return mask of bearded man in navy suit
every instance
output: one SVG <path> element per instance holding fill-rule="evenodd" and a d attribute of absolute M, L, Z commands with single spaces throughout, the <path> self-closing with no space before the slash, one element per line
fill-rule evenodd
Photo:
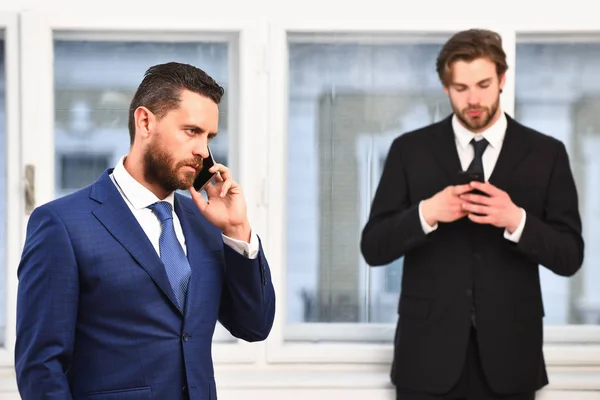
<path fill-rule="evenodd" d="M 217 133 L 220 101 L 224 90 L 202 70 L 186 64 L 168 63 L 150 67 L 132 100 L 129 112 L 130 152 L 90 186 L 39 207 L 30 216 L 22 258 L 18 269 L 17 332 L 15 359 L 18 387 L 23 400 L 51 399 L 130 400 L 210 400 L 217 399 L 212 362 L 211 342 L 217 320 L 237 338 L 249 341 L 263 341 L 271 331 L 275 310 L 275 296 L 268 264 L 259 239 L 248 220 L 243 192 L 224 165 L 217 164 L 209 170 L 216 173 L 216 183 L 205 186 L 208 201 L 191 186 L 209 155 L 208 143 Z M 177 189 L 190 191 L 191 198 L 175 193 Z"/>

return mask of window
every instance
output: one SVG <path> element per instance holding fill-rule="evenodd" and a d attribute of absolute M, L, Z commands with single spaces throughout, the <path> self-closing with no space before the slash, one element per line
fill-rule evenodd
<path fill-rule="evenodd" d="M 83 187 L 98 178 L 106 169 L 110 167 L 109 162 L 112 158 L 109 154 L 96 154 L 74 153 L 72 154 L 63 154 L 58 157 L 59 163 L 57 163 L 58 189 L 61 192 L 69 192 Z"/>
<path fill-rule="evenodd" d="M 584 266 L 574 278 L 559 277 L 544 268 L 540 269 L 542 288 L 546 314 L 545 323 L 549 325 L 580 324 L 600 324 L 600 292 L 597 287 L 600 280 L 600 248 L 597 244 L 600 240 L 600 162 L 598 158 L 600 151 L 600 79 L 597 72 L 600 67 L 600 41 L 582 38 L 568 38 L 568 42 L 559 38 L 522 36 L 516 47 L 516 90 L 515 117 L 522 123 L 559 139 L 565 143 L 568 151 L 579 194 L 580 208 L 586 244 Z"/>
<path fill-rule="evenodd" d="M 15 277 L 24 235 L 23 193 L 9 189 L 21 185 L 24 167 L 35 166 L 36 205 L 86 186 L 128 151 L 127 110 L 134 91 L 148 65 L 175 60 L 197 64 L 216 78 L 227 90 L 221 106 L 220 133 L 211 145 L 215 160 L 228 166 L 245 191 L 252 228 L 260 234 L 272 271 L 278 302 L 274 327 L 267 342 L 237 343 L 218 324 L 213 348 L 217 385 L 232 393 L 273 386 L 269 375 L 306 389 L 357 388 L 371 388 L 377 397 L 390 394 L 389 369 L 403 266 L 402 258 L 385 267 L 369 268 L 359 252 L 359 238 L 392 140 L 407 131 L 437 121 L 451 112 L 435 71 L 435 57 L 450 33 L 479 24 L 477 18 L 452 18 L 451 12 L 429 22 L 415 20 L 410 13 L 389 21 L 354 18 L 342 12 L 336 20 L 316 20 L 282 12 L 262 20 L 203 17 L 199 14 L 143 16 L 125 13 L 122 17 L 31 11 L 12 17 L 7 27 L 0 14 L 0 26 L 10 35 L 0 39 L 8 52 L 0 67 L 0 158 L 0 191 L 0 249 L 8 252 L 8 264 L 0 266 L 0 304 L 7 298 L 5 349 L 0 349 L 0 359 L 12 372 L 15 287 L 9 277 Z M 504 110 L 515 115 L 515 69 L 519 72 L 517 88 L 528 87 L 526 95 L 518 91 L 516 118 L 553 135 L 560 135 L 566 124 L 577 125 L 567 143 L 579 184 L 584 218 L 594 218 L 596 168 L 582 150 L 593 150 L 585 129 L 574 116 L 556 113 L 549 105 L 537 106 L 566 93 L 591 94 L 580 101 L 592 109 L 598 79 L 559 76 L 558 61 L 531 50 L 537 46 L 558 54 L 572 36 L 563 32 L 554 38 L 521 36 L 516 58 L 514 30 L 502 31 L 510 67 L 502 100 Z M 597 389 L 596 373 L 600 350 L 593 312 L 573 312 L 576 303 L 593 310 L 593 285 L 600 277 L 593 274 L 595 232 L 587 231 L 586 267 L 574 280 L 554 277 L 542 270 L 546 308 L 545 353 L 554 389 Z M 518 28 L 559 30 L 570 23 L 517 22 Z M 564 55 L 585 67 L 595 55 L 582 51 Z M 549 79 L 545 85 L 523 83 L 523 76 Z M 596 41 L 576 39 L 592 51 L 598 53 Z M 247 372 L 256 367 L 266 370 L 265 380 Z M 574 146 L 575 133 L 589 141 Z M 586 28 L 598 30 L 590 21 Z M 556 370 L 570 377 L 555 376 Z M 1 274 L 7 274 L 6 289 Z M 591 111 L 584 117 L 593 122 Z M 536 76 L 541 67 L 546 73 Z"/>
<path fill-rule="evenodd" d="M 401 289 L 403 257 L 382 268 L 371 268 L 363 261 L 362 266 L 365 270 L 362 286 L 367 288 L 368 296 L 366 309 L 368 314 L 367 318 L 370 322 L 395 324 L 397 317 L 397 306 Z M 359 169 L 359 187 L 364 189 L 361 194 L 360 206 L 361 212 L 360 219 L 363 227 L 366 223 L 370 212 L 371 202 L 381 178 L 389 150 L 393 141 L 401 132 L 393 132 L 386 135 L 379 135 L 375 137 L 371 135 L 364 135 L 357 143 L 356 151 Z M 369 156 L 364 158 L 365 150 Z"/>
<path fill-rule="evenodd" d="M 226 91 L 220 105 L 219 134 L 211 143 L 212 153 L 218 162 L 226 164 L 229 158 L 230 123 L 229 102 L 232 86 L 229 70 L 229 44 L 225 42 L 194 42 L 86 41 L 58 36 L 54 41 L 55 123 L 55 180 L 54 197 L 62 196 L 92 183 L 108 168 L 112 168 L 129 150 L 128 113 L 129 105 L 135 91 L 148 67 L 164 62 L 175 61 L 196 65 L 212 76 Z M 219 323 L 214 338 L 221 341 L 234 341 L 233 337 Z"/>
<path fill-rule="evenodd" d="M 358 341 L 391 342 L 393 331 L 388 325 L 395 324 L 402 271 L 402 259 L 384 267 L 371 268 L 363 261 L 359 246 L 360 234 L 368 218 L 370 204 L 382 172 L 382 166 L 393 139 L 404 132 L 438 121 L 451 113 L 449 103 L 441 88 L 435 69 L 435 60 L 444 40 L 441 36 L 424 40 L 409 37 L 372 43 L 368 40 L 344 41 L 331 38 L 292 35 L 288 38 L 289 64 L 289 95 L 286 163 L 287 167 L 286 252 L 287 280 L 285 289 L 287 313 L 285 337 L 287 341 L 321 340 L 325 341 L 348 340 L 347 334 L 335 334 L 336 324 L 389 324 L 371 335 L 361 335 Z M 319 329 L 303 329 L 306 323 L 320 324 Z"/>
<path fill-rule="evenodd" d="M 227 101 L 229 85 L 228 62 L 228 43 L 171 43 L 149 42 L 115 42 L 55 40 L 55 130 L 56 170 L 57 176 L 55 192 L 56 197 L 89 184 L 96 180 L 106 163 L 112 168 L 129 149 L 128 114 L 129 104 L 137 87 L 141 81 L 145 70 L 151 65 L 171 61 L 185 62 L 200 67 L 216 79 L 227 90 L 220 107 L 219 135 L 210 143 L 217 160 L 227 159 L 228 149 L 228 112 Z M 75 185 L 62 186 L 63 178 L 70 178 Z M 91 156 L 85 160 L 81 153 Z"/>
<path fill-rule="evenodd" d="M 5 43 L 3 39 L 3 31 L 0 29 L 0 347 L 4 347 L 6 340 L 5 334 L 6 334 L 6 266 L 8 260 L 7 253 L 7 204 L 8 206 L 7 195 L 7 136 L 6 113 L 6 91 L 5 54 Z"/>

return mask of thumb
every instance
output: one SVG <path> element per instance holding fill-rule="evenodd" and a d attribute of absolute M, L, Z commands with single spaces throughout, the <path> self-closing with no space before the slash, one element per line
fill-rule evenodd
<path fill-rule="evenodd" d="M 204 198 L 201 194 L 201 193 L 197 191 L 192 187 L 190 187 L 189 190 L 191 196 L 194 202 L 202 213 L 204 214 L 209 205 L 209 204 Z"/>

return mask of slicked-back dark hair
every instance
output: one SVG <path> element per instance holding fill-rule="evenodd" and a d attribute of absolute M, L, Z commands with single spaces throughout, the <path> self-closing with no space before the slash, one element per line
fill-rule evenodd
<path fill-rule="evenodd" d="M 135 119 L 134 114 L 137 108 L 141 106 L 148 108 L 159 120 L 170 111 L 179 107 L 182 90 L 188 90 L 209 98 L 219 105 L 225 90 L 210 76 L 202 70 L 192 65 L 174 62 L 169 63 L 154 65 L 147 70 L 130 104 L 128 125 L 130 136 L 130 143 L 133 144 L 135 136 Z"/>

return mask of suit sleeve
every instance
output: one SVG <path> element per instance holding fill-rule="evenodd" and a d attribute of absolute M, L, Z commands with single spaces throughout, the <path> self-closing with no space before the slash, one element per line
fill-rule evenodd
<path fill-rule="evenodd" d="M 66 228 L 57 215 L 47 207 L 41 206 L 31 214 L 28 224 L 26 240 L 17 273 L 19 281 L 17 299 L 15 362 L 16 375 L 19 392 L 23 400 L 68 400 L 72 399 L 66 373 L 69 367 L 73 348 L 79 291 L 77 266 L 74 254 Z"/>
<path fill-rule="evenodd" d="M 229 330 L 232 335 L 248 342 L 261 341 L 267 338 L 272 328 L 275 312 L 275 294 L 272 282 L 270 270 L 259 238 L 259 250 L 256 259 L 247 258 L 228 246 L 224 244 L 225 258 L 224 284 L 219 313 L 219 320 L 224 327 Z"/>
<path fill-rule="evenodd" d="M 578 196 L 567 153 L 564 144 L 560 143 L 560 147 L 555 158 L 552 174 L 550 181 L 544 213 L 541 219 L 528 212 L 520 241 L 517 245 L 518 249 L 535 261 L 561 276 L 572 276 L 579 270 L 583 262 L 584 252 L 584 242 L 582 236 L 582 228 L 578 205 Z"/>
<path fill-rule="evenodd" d="M 419 203 L 412 204 L 410 200 L 409 187 L 403 162 L 400 142 L 397 138 L 393 143 L 387 156 L 382 175 L 372 203 L 369 219 L 362 232 L 361 239 L 361 251 L 366 262 L 372 266 L 386 265 L 398 259 L 410 250 L 424 243 L 429 239 L 422 227 L 419 212 Z"/>

